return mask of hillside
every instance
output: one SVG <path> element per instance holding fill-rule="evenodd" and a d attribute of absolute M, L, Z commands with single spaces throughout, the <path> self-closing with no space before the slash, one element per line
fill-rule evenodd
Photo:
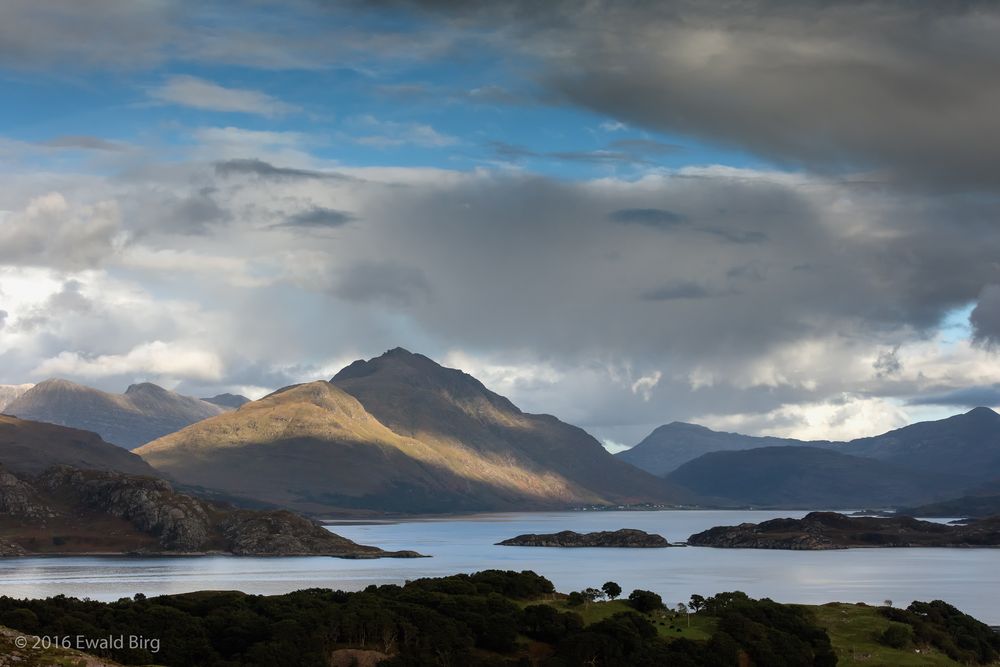
<path fill-rule="evenodd" d="M 150 383 L 130 385 L 124 394 L 114 394 L 59 379 L 50 379 L 36 385 L 13 401 L 6 407 L 6 412 L 24 419 L 39 421 L 93 431 L 109 442 L 130 449 L 182 428 L 200 420 L 220 414 L 229 408 L 175 393 Z"/>
<path fill-rule="evenodd" d="M 662 501 L 676 499 L 665 482 L 614 460 L 593 437 L 552 417 L 525 414 L 466 374 L 442 367 L 422 356 L 396 349 L 372 361 L 356 361 L 330 382 L 320 381 L 293 386 L 160 439 L 136 450 L 145 460 L 182 482 L 314 512 L 360 509 L 397 512 L 432 512 L 558 508 L 583 503 Z"/>
<path fill-rule="evenodd" d="M 54 465 L 66 465 L 87 469 L 110 470 L 143 475 L 153 475 L 158 474 L 137 455 L 104 441 L 95 433 L 56 425 L 19 419 L 6 415 L 0 415 L 0 464 L 18 473 L 37 474 Z"/>
<path fill-rule="evenodd" d="M 110 471 L 84 470 L 58 465 L 37 476 L 17 475 L 0 466 L 0 556 L 139 553 L 195 553 L 218 552 L 240 555 L 324 555 L 350 557 L 413 556 L 412 552 L 389 553 L 349 541 L 298 515 L 282 510 L 265 511 L 237 509 L 179 493 L 165 480 Z"/>
<path fill-rule="evenodd" d="M 703 426 L 682 422 L 673 422 L 657 428 L 639 443 L 632 448 L 615 455 L 618 459 L 658 476 L 664 476 L 686 463 L 710 452 L 723 451 L 739 451 L 763 447 L 786 446 L 804 446 L 814 444 L 792 439 L 751 436 L 735 433 L 715 431 Z M 825 441 L 816 445 L 830 445 Z"/>
<path fill-rule="evenodd" d="M 212 397 L 202 398 L 202 401 L 224 408 L 237 409 L 246 403 L 250 401 L 247 397 L 230 393 L 224 393 Z"/>
<path fill-rule="evenodd" d="M 885 462 L 812 447 L 779 446 L 737 451 L 709 453 L 685 464 L 666 476 L 667 480 L 706 498 L 713 498 L 721 504 L 794 507 L 856 507 L 885 506 L 943 497 L 966 484 L 965 480 L 911 471 Z"/>

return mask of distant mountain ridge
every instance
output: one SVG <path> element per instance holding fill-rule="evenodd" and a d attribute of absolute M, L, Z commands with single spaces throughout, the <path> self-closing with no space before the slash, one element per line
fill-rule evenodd
<path fill-rule="evenodd" d="M 575 504 L 676 501 L 684 497 L 666 482 L 614 459 L 592 436 L 549 415 L 528 415 L 463 372 L 442 367 L 429 358 L 398 348 L 373 359 L 353 362 L 330 381 L 318 381 L 289 387 L 145 445 L 136 451 L 147 461 L 182 482 L 318 513 L 352 509 L 398 512 L 437 512 L 564 508 Z"/>
<path fill-rule="evenodd" d="M 847 507 L 886 507 L 945 498 L 966 486 L 968 482 L 965 478 L 908 470 L 886 462 L 816 447 L 773 446 L 737 451 L 711 452 L 686 463 L 667 475 L 666 479 L 718 504 L 770 507 L 840 508 Z"/>
<path fill-rule="evenodd" d="M 24 419 L 46 422 L 95 432 L 109 442 L 128 449 L 133 448 L 201 420 L 220 414 L 229 409 L 195 398 L 184 396 L 150 383 L 133 384 L 122 394 L 113 394 L 60 379 L 50 379 L 40 383 L 25 392 L 7 406 L 6 412 Z"/>
<path fill-rule="evenodd" d="M 809 443 L 800 440 L 767 436 L 750 436 L 737 433 L 715 431 L 704 426 L 683 422 L 672 422 L 657 428 L 633 448 L 615 454 L 618 458 L 655 475 L 664 476 L 682 465 L 707 453 L 719 451 L 739 451 L 763 447 L 786 446 L 828 446 L 832 444 L 828 441 Z"/>
<path fill-rule="evenodd" d="M 740 504 L 825 507 L 899 504 L 916 505 L 962 495 L 981 495 L 974 488 L 1000 478 L 1000 415 L 988 408 L 979 408 L 941 420 L 915 423 L 880 435 L 843 442 L 797 440 L 716 432 L 700 426 L 675 422 L 657 429 L 633 449 L 615 455 L 620 458 L 703 496 Z"/>

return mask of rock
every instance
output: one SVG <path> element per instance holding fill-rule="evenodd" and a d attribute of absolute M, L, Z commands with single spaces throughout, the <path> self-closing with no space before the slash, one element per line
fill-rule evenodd
<path fill-rule="evenodd" d="M 605 531 L 586 533 L 579 533 L 569 530 L 550 534 L 525 534 L 499 542 L 498 545 L 509 546 L 556 547 L 593 547 L 616 548 L 661 548 L 672 546 L 664 537 L 635 529 L 621 529 L 616 531 Z"/>
<path fill-rule="evenodd" d="M 735 526 L 715 527 L 691 536 L 688 540 L 689 545 L 729 548 L 820 550 L 860 547 L 953 547 L 1000 546 L 1000 516 L 972 522 L 965 525 L 953 526 L 914 519 L 910 517 L 877 518 L 873 517 L 852 517 L 830 512 L 813 512 L 800 519 L 775 519 L 757 524 L 746 523 Z"/>

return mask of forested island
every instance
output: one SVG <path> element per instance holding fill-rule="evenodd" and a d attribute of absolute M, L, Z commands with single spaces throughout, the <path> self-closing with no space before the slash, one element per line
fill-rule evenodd
<path fill-rule="evenodd" d="M 993 547 L 1000 546 L 1000 516 L 953 525 L 918 520 L 911 517 L 852 517 L 832 512 L 811 512 L 801 519 L 780 518 L 762 522 L 715 527 L 688 537 L 688 545 L 728 548 L 811 550 L 841 549 L 859 547 Z"/>
<path fill-rule="evenodd" d="M 828 667 L 849 656 L 863 656 L 868 664 L 993 664 L 1000 656 L 1000 637 L 987 626 L 943 602 L 915 602 L 905 609 L 838 603 L 820 606 L 784 605 L 768 599 L 755 600 L 738 591 L 708 596 L 694 595 L 685 603 L 668 605 L 653 591 L 634 590 L 622 599 L 622 588 L 613 582 L 564 595 L 555 591 L 551 582 L 535 573 L 493 570 L 368 588 L 357 593 L 312 588 L 277 596 L 250 595 L 234 591 L 212 591 L 147 598 L 141 595 L 109 603 L 58 596 L 44 600 L 0 599 L 0 646 L 13 651 L 4 655 L 25 658 L 24 664 L 41 664 L 43 653 L 17 653 L 16 638 L 93 638 L 136 636 L 149 639 L 145 648 L 103 647 L 90 653 L 126 665 L 152 664 L 182 667 L 320 667 L 356 665 L 404 666 L 429 665 L 509 665 L 639 667 L 690 667 L 749 664 L 773 667 L 810 665 Z"/>
<path fill-rule="evenodd" d="M 635 529 L 620 529 L 616 531 L 602 531 L 583 533 L 568 530 L 547 534 L 524 534 L 499 542 L 498 545 L 507 546 L 552 547 L 574 548 L 585 547 L 620 548 L 661 548 L 673 546 L 662 536 Z"/>

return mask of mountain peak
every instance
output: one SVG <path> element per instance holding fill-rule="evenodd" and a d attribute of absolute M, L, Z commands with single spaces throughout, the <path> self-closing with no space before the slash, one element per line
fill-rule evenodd
<path fill-rule="evenodd" d="M 995 420 L 1000 418 L 1000 414 L 999 414 L 990 408 L 981 406 L 970 410 L 962 416 L 967 417 L 971 417 L 979 419 L 986 419 Z"/>
<path fill-rule="evenodd" d="M 125 391 L 125 395 L 138 394 L 148 394 L 161 395 L 171 393 L 166 389 L 155 384 L 147 382 L 130 384 Z"/>
<path fill-rule="evenodd" d="M 381 355 L 368 360 L 360 359 L 353 362 L 339 372 L 332 378 L 331 382 L 364 377 L 371 375 L 379 371 L 398 369 L 417 370 L 424 374 L 429 372 L 449 370 L 423 355 L 411 352 L 401 347 L 397 347 L 387 351 Z"/>

